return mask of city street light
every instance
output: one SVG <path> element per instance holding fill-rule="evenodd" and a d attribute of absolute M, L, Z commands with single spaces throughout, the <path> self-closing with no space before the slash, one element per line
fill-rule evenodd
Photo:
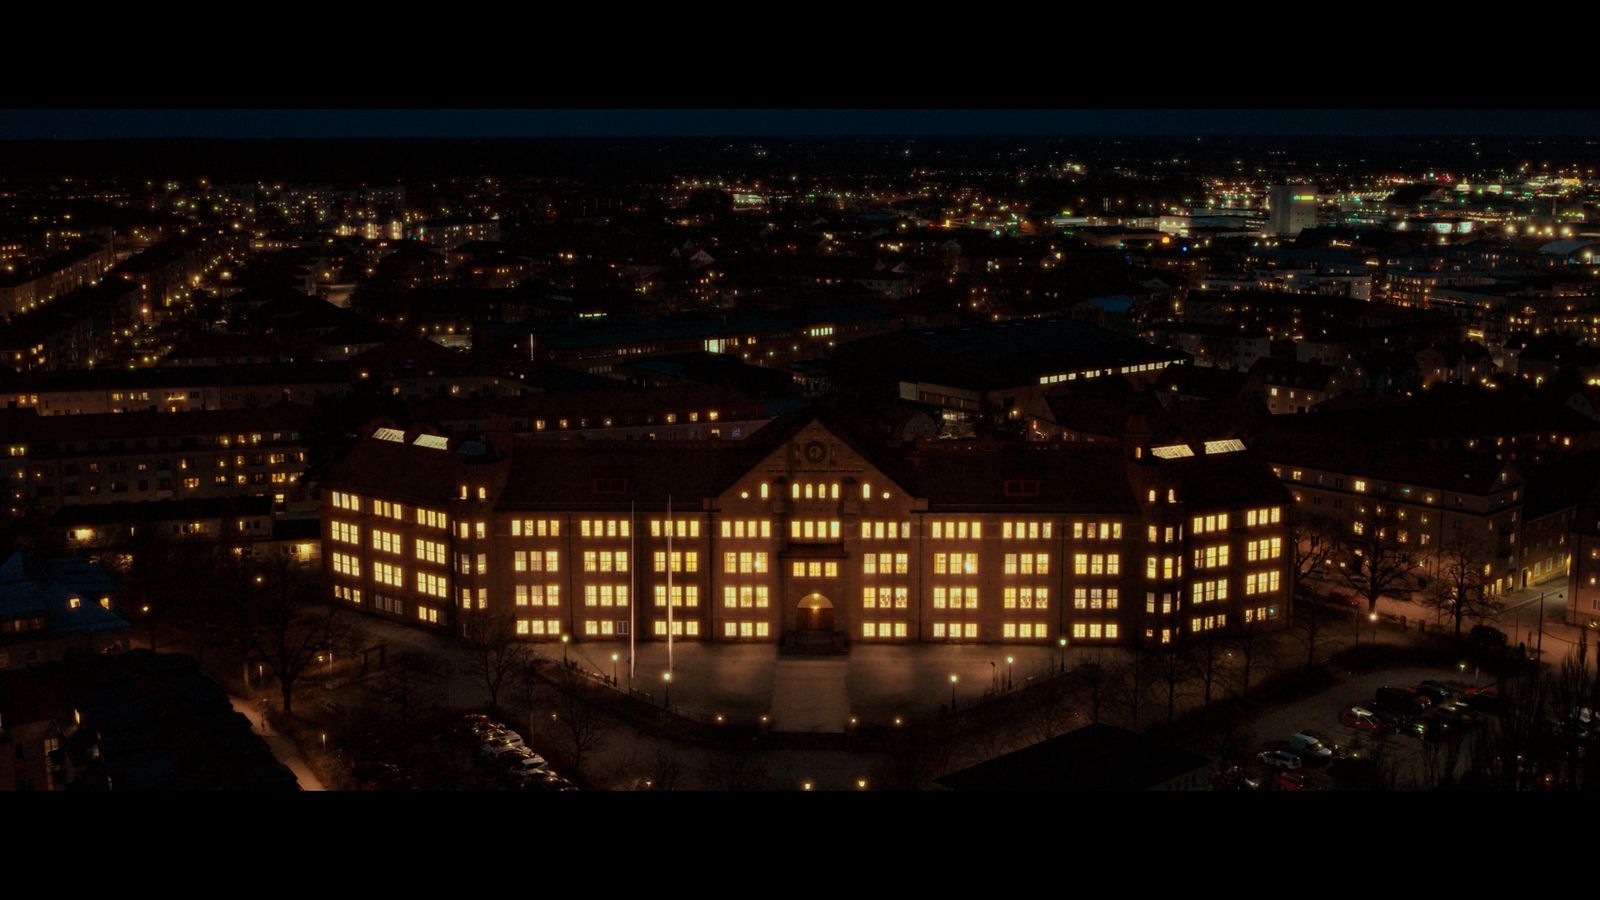
<path fill-rule="evenodd" d="M 672 679 L 672 672 L 663 672 L 663 680 L 665 685 L 664 692 L 664 706 L 670 710 L 670 687 Z"/>
<path fill-rule="evenodd" d="M 1063 674 L 1065 671 L 1064 657 L 1066 649 L 1068 645 L 1068 639 L 1063 636 L 1058 639 L 1059 654 L 1060 662 L 1060 669 Z"/>
<path fill-rule="evenodd" d="M 567 646 L 570 640 L 570 635 L 563 633 L 560 638 L 563 648 L 563 662 L 564 666 L 569 666 Z"/>
<path fill-rule="evenodd" d="M 951 686 L 951 708 L 953 711 L 956 707 L 956 685 L 958 681 L 958 675 L 954 673 L 949 674 L 949 679 Z"/>
<path fill-rule="evenodd" d="M 1008 674 L 1006 687 L 1008 691 L 1013 688 L 1014 660 L 1014 656 L 1009 655 L 1005 658 L 1008 665 Z"/>
<path fill-rule="evenodd" d="M 612 681 L 614 687 L 618 684 L 617 667 L 620 658 L 620 654 L 615 652 L 611 654 L 611 660 L 613 663 L 613 674 Z"/>

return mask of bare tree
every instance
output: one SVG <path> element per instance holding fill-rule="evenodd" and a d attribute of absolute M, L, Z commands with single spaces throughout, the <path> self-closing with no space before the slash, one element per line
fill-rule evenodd
<path fill-rule="evenodd" d="M 1431 582 L 1425 597 L 1426 604 L 1436 610 L 1442 618 L 1452 621 L 1456 640 L 1461 640 L 1463 620 L 1467 618 L 1484 619 L 1496 612 L 1500 602 L 1488 591 L 1493 580 L 1490 574 L 1491 561 L 1488 553 L 1481 543 L 1455 532 L 1437 553 L 1438 574 Z"/>
<path fill-rule="evenodd" d="M 570 747 L 575 776 L 583 777 L 583 756 L 599 747 L 606 730 L 606 723 L 592 701 L 591 694 L 594 688 L 583 675 L 568 666 L 558 669 L 554 683 L 557 726 Z"/>
<path fill-rule="evenodd" d="M 1327 624 L 1324 620 L 1328 614 L 1327 610 L 1315 603 L 1299 604 L 1294 611 L 1294 621 L 1291 631 L 1306 649 L 1306 669 L 1310 670 L 1316 667 L 1318 649 L 1324 646 L 1331 638 Z"/>
<path fill-rule="evenodd" d="M 470 652 L 467 663 L 470 671 L 479 679 L 488 694 L 491 708 L 498 712 L 501 692 L 531 660 L 530 646 L 516 637 L 514 621 L 511 617 L 482 610 L 464 611 L 462 622 L 463 639 Z"/>
<path fill-rule="evenodd" d="M 1326 566 L 1337 550 L 1340 531 L 1336 521 L 1315 511 L 1309 507 L 1297 503 L 1289 509 L 1287 540 L 1291 563 L 1288 574 L 1290 582 L 1288 595 L 1292 602 L 1298 602 L 1300 586 L 1309 577 Z"/>
<path fill-rule="evenodd" d="M 1154 676 L 1165 689 L 1166 703 L 1166 721 L 1170 725 L 1175 717 L 1176 698 L 1179 694 L 1179 690 L 1194 674 L 1193 662 L 1188 652 L 1175 642 L 1162 647 L 1160 652 L 1153 655 L 1151 666 Z"/>
<path fill-rule="evenodd" d="M 1202 709 L 1208 709 L 1212 700 L 1213 690 L 1222 674 L 1221 667 L 1225 655 L 1234 644 L 1233 636 L 1221 631 L 1212 631 L 1204 634 L 1195 645 L 1189 648 L 1190 658 L 1190 669 L 1199 680 L 1202 687 Z"/>
<path fill-rule="evenodd" d="M 1397 506 L 1379 501 L 1365 501 L 1351 525 L 1351 530 L 1341 538 L 1339 572 L 1342 580 L 1366 600 L 1368 614 L 1375 613 L 1378 599 L 1384 595 L 1411 590 L 1422 554 L 1418 545 L 1408 534 L 1408 523 L 1399 517 Z"/>
<path fill-rule="evenodd" d="M 278 680 L 285 715 L 293 715 L 293 690 L 295 685 L 311 666 L 341 638 L 345 628 L 338 607 L 326 602 L 320 578 L 284 551 L 277 551 L 252 564 L 253 575 L 237 605 L 238 637 L 246 651 L 260 660 Z"/>
<path fill-rule="evenodd" d="M 1244 622 L 1240 628 L 1231 635 L 1231 650 L 1239 654 L 1240 662 L 1237 672 L 1240 696 L 1248 696 L 1252 682 L 1252 675 L 1257 666 L 1257 658 L 1266 642 L 1261 621 L 1252 616 L 1249 620 Z"/>

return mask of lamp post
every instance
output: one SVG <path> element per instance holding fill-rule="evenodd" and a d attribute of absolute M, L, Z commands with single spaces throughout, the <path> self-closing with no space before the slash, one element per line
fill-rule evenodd
<path fill-rule="evenodd" d="M 563 633 L 560 637 L 563 649 L 563 663 L 564 667 L 569 667 L 568 652 L 568 645 L 570 641 L 570 635 Z"/>
<path fill-rule="evenodd" d="M 613 670 L 612 683 L 614 687 L 618 685 L 617 667 L 620 657 L 619 653 L 615 652 L 611 654 L 611 660 L 613 663 Z"/>
<path fill-rule="evenodd" d="M 1014 664 L 1014 656 L 1008 655 L 1006 659 L 1008 666 L 1008 672 L 1006 686 L 1007 691 L 1011 690 L 1013 686 Z"/>
<path fill-rule="evenodd" d="M 949 679 L 951 686 L 951 708 L 953 711 L 956 707 L 956 685 L 958 681 L 958 675 L 954 673 L 949 674 Z"/>
<path fill-rule="evenodd" d="M 663 673 L 664 689 L 664 708 L 670 709 L 670 687 L 672 679 L 672 673 L 669 671 Z"/>
<path fill-rule="evenodd" d="M 1060 670 L 1064 675 L 1065 669 L 1065 665 L 1064 658 L 1066 649 L 1068 645 L 1068 639 L 1063 636 L 1058 639 L 1059 656 L 1060 664 Z"/>

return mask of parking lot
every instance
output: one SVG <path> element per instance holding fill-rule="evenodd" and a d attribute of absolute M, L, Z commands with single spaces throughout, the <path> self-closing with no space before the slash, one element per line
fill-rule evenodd
<path fill-rule="evenodd" d="M 1396 788 L 1424 785 L 1438 775 L 1437 764 L 1426 757 L 1433 743 L 1395 732 L 1376 736 L 1341 723 L 1341 714 L 1352 705 L 1372 709 L 1378 689 L 1387 687 L 1412 688 L 1429 679 L 1465 689 L 1474 686 L 1470 675 L 1463 681 L 1459 669 L 1407 668 L 1350 676 L 1329 690 L 1270 711 L 1248 724 L 1243 730 L 1253 757 L 1266 746 L 1289 740 L 1290 736 L 1309 729 L 1326 735 L 1340 744 L 1368 755 L 1377 754 L 1391 773 Z M 1336 783 L 1327 777 L 1326 766 L 1309 766 L 1299 769 L 1313 786 L 1332 786 Z M 1463 766 L 1469 757 L 1475 734 L 1467 730 L 1459 759 Z M 1253 761 L 1247 768 L 1270 778 L 1269 769 Z"/>

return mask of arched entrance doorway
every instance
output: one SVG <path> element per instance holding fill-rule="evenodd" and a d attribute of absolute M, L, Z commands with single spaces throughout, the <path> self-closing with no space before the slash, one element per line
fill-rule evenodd
<path fill-rule="evenodd" d="M 830 599 L 819 593 L 811 593 L 802 599 L 798 607 L 796 625 L 796 631 L 832 632 L 834 628 L 834 609 Z"/>

